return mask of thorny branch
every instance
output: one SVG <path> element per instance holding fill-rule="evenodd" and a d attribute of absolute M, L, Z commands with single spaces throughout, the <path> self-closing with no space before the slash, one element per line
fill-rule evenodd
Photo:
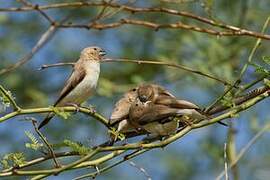
<path fill-rule="evenodd" d="M 164 29 L 184 29 L 219 36 L 246 36 L 270 40 L 270 35 L 249 30 L 216 21 L 188 12 L 160 7 L 137 7 L 125 4 L 119 4 L 112 1 L 90 2 L 79 2 L 59 3 L 44 5 L 32 4 L 25 0 L 19 0 L 24 5 L 20 7 L 0 8 L 0 12 L 14 12 L 35 11 L 44 17 L 50 23 L 50 27 L 40 38 L 32 50 L 16 63 L 10 67 L 0 70 L 0 75 L 4 74 L 13 70 L 29 61 L 37 51 L 41 49 L 55 33 L 58 28 L 74 28 L 97 29 L 99 30 L 111 28 L 117 28 L 124 25 L 132 25 L 150 28 L 155 30 Z M 0 177 L 11 176 L 35 176 L 31 179 L 40 179 L 52 175 L 56 175 L 64 171 L 79 168 L 93 167 L 94 168 L 119 156 L 126 152 L 134 150 L 133 152 L 124 157 L 120 160 L 92 173 L 76 178 L 79 179 L 90 177 L 94 177 L 103 172 L 130 159 L 155 148 L 164 147 L 182 137 L 194 129 L 201 128 L 231 117 L 253 106 L 262 100 L 269 97 L 270 93 L 269 86 L 263 86 L 252 91 L 242 96 L 238 96 L 233 99 L 235 106 L 233 108 L 218 104 L 209 110 L 209 114 L 219 114 L 211 119 L 205 120 L 185 127 L 174 135 L 159 142 L 154 142 L 150 143 L 140 142 L 123 145 L 107 146 L 94 147 L 91 152 L 71 163 L 55 168 L 40 170 L 24 170 L 25 167 L 29 167 L 53 159 L 57 164 L 56 159 L 61 158 L 80 155 L 75 152 L 68 152 L 54 153 L 53 151 L 49 154 L 39 158 L 29 161 L 22 165 L 5 169 L 0 172 Z M 75 8 L 88 7 L 102 7 L 100 13 L 87 24 L 74 24 L 73 22 L 65 23 L 55 21 L 47 12 L 48 9 Z M 209 26 L 194 25 L 186 24 L 179 20 L 172 23 L 155 22 L 151 20 L 143 20 L 135 18 L 123 18 L 107 23 L 100 22 L 103 18 L 115 15 L 116 13 L 111 13 L 105 14 L 105 9 L 115 9 L 117 13 L 121 12 L 129 13 L 132 15 L 139 13 L 157 13 L 188 18 Z M 12 96 L 0 85 L 0 90 L 13 106 L 13 111 L 0 117 L 0 123 L 11 119 L 16 116 L 23 115 L 56 112 L 54 107 L 25 109 L 18 106 Z M 164 65 L 178 68 L 213 79 L 233 88 L 239 88 L 237 83 L 232 84 L 220 78 L 180 65 L 160 62 L 123 59 L 114 60 L 108 58 L 108 62 L 114 61 L 135 63 L 140 64 L 151 64 Z M 103 124 L 109 129 L 111 128 L 106 118 L 101 115 L 86 108 L 82 107 L 77 108 L 73 107 L 61 107 L 60 110 L 66 112 L 74 112 L 78 110 L 82 113 L 89 115 Z M 267 124 L 248 144 L 239 155 L 237 161 L 233 162 L 229 167 L 230 168 L 239 161 L 243 154 L 250 146 L 269 127 Z M 264 76 L 257 80 L 246 85 L 240 90 L 239 94 L 263 80 Z M 53 66 L 70 65 L 74 63 L 60 63 L 53 65 L 43 65 L 42 69 Z M 102 155 L 94 159 L 95 155 L 103 153 Z M 248 64 L 242 69 L 244 73 Z M 249 61 L 253 55 L 251 55 Z"/>
<path fill-rule="evenodd" d="M 30 52 L 28 53 L 16 63 L 4 69 L 1 69 L 0 72 L 0 76 L 14 70 L 15 69 L 28 62 L 34 55 L 36 53 L 44 46 L 55 33 L 57 29 L 58 28 L 54 26 L 50 26 L 47 31 L 43 34 L 42 34 L 40 38 L 33 48 L 32 48 Z"/>
<path fill-rule="evenodd" d="M 134 63 L 139 65 L 143 64 L 160 65 L 162 65 L 172 67 L 184 70 L 185 71 L 200 75 L 216 81 L 228 86 L 236 88 L 238 87 L 233 85 L 227 81 L 210 74 L 197 70 L 190 68 L 186 66 L 174 63 L 171 63 L 163 62 L 160 60 L 144 60 L 132 59 L 122 58 L 112 59 L 106 58 L 108 59 L 105 59 L 101 62 L 117 62 Z M 63 66 L 70 65 L 74 65 L 74 63 L 68 62 L 66 63 L 47 64 L 42 65 L 39 69 L 40 70 L 41 70 L 52 67 Z"/>
<path fill-rule="evenodd" d="M 37 122 L 33 117 L 31 120 L 33 125 L 36 132 L 42 140 L 46 145 L 50 154 L 51 155 L 53 160 L 55 164 L 55 166 L 56 168 L 61 167 L 61 166 L 58 161 L 57 162 L 56 156 L 51 146 L 46 138 L 39 130 L 37 126 Z"/>
<path fill-rule="evenodd" d="M 236 158 L 235 158 L 233 162 L 232 161 L 228 168 L 229 169 L 233 168 L 239 161 L 243 156 L 257 140 L 266 132 L 270 129 L 270 123 L 268 123 L 264 125 L 255 135 L 240 151 Z M 222 179 L 225 174 L 225 171 L 222 171 L 216 178 L 216 180 L 218 180 Z"/>
<path fill-rule="evenodd" d="M 68 170 L 76 168 L 80 168 L 88 166 L 96 166 L 104 162 L 108 161 L 117 156 L 129 150 L 135 149 L 141 149 L 146 150 L 155 148 L 164 147 L 180 138 L 189 132 L 194 129 L 199 128 L 213 124 L 224 119 L 232 117 L 236 114 L 254 105 L 265 98 L 269 97 L 270 93 L 270 88 L 267 86 L 265 86 L 252 91 L 251 93 L 248 93 L 244 102 L 239 100 L 240 104 L 234 108 L 231 109 L 227 107 L 228 111 L 213 118 L 209 120 L 205 120 L 195 124 L 186 127 L 181 130 L 176 134 L 164 140 L 159 142 L 149 143 L 140 143 L 142 142 L 127 144 L 128 145 L 112 146 L 98 147 L 89 154 L 74 162 L 70 164 L 64 166 L 60 168 L 49 169 L 45 170 L 19 170 L 22 168 L 27 166 L 23 166 L 19 168 L 15 169 L 14 168 L 0 172 L 0 176 L 25 175 L 37 175 L 32 179 L 40 179 L 48 176 L 53 174 L 57 174 L 65 170 Z M 36 109 L 21 109 L 21 111 L 15 115 L 9 115 L 13 113 L 13 112 L 6 115 L 0 118 L 2 122 L 17 115 L 24 114 L 40 113 L 47 112 L 53 112 L 52 108 L 38 108 Z M 95 154 L 108 151 L 112 151 L 112 153 L 105 155 L 100 158 L 93 160 L 87 160 Z M 72 107 L 63 107 L 63 110 L 68 111 L 76 111 L 76 108 Z M 79 108 L 79 112 L 93 112 L 87 109 L 83 108 Z M 38 160 L 32 160 L 33 164 L 39 163 L 44 161 L 46 159 Z M 96 120 L 100 120 L 100 116 L 95 114 L 94 118 L 99 118 Z M 114 166 L 114 164 L 103 169 L 106 170 Z M 102 123 L 109 123 L 103 120 Z M 56 153 L 55 157 L 58 157 L 58 154 Z M 32 166 L 28 162 L 28 166 Z M 50 158 L 53 158 L 52 154 Z M 66 154 L 69 156 L 71 154 Z"/>
<path fill-rule="evenodd" d="M 179 11 L 172 9 L 165 8 L 159 7 L 147 7 L 149 8 L 129 6 L 124 4 L 120 4 L 109 2 L 103 1 L 101 2 L 78 2 L 64 3 L 52 4 L 40 6 L 37 5 L 33 7 L 32 6 L 4 8 L 0 8 L 0 13 L 1 11 L 8 12 L 17 12 L 39 10 L 43 10 L 59 8 L 63 8 L 86 7 L 84 6 L 91 7 L 107 7 L 119 9 L 132 13 L 132 14 L 137 13 L 162 13 L 177 16 L 181 16 L 196 20 L 202 23 L 228 30 L 228 31 L 221 32 L 209 29 L 206 29 L 181 23 L 181 22 L 169 24 L 161 24 L 155 23 L 151 21 L 144 21 L 129 19 L 122 19 L 118 22 L 111 23 L 107 24 L 75 25 L 70 24 L 60 25 L 60 27 L 86 28 L 104 29 L 118 27 L 124 24 L 142 25 L 143 26 L 150 27 L 155 29 L 170 28 L 176 28 L 185 29 L 221 36 L 248 36 L 270 40 L 270 35 L 263 34 L 256 32 L 229 25 L 196 15 L 192 13 L 183 11 Z"/>
<path fill-rule="evenodd" d="M 19 67 L 29 61 L 33 57 L 36 52 L 44 46 L 55 33 L 57 29 L 62 28 L 76 28 L 97 29 L 99 30 L 111 28 L 115 28 L 119 27 L 123 25 L 133 25 L 146 27 L 151 28 L 155 30 L 164 29 L 183 29 L 205 33 L 218 36 L 247 36 L 270 40 L 270 35 L 265 34 L 252 31 L 229 25 L 196 15 L 192 13 L 183 11 L 177 11 L 177 10 L 160 7 L 137 7 L 124 4 L 120 4 L 116 3 L 103 1 L 99 2 L 79 2 L 61 3 L 45 5 L 32 4 L 25 0 L 21 0 L 20 2 L 25 5 L 21 7 L 0 8 L 0 12 L 13 12 L 36 11 L 40 14 L 50 23 L 50 27 L 48 29 L 40 38 L 36 44 L 29 53 L 28 53 L 15 64 L 1 70 L 0 71 L 0 75 L 7 73 Z M 106 15 L 102 16 L 107 8 L 111 8 L 120 11 L 128 12 L 132 14 L 139 13 L 159 13 L 176 16 L 181 16 L 192 19 L 205 24 L 227 30 L 225 31 L 219 31 L 219 30 L 186 24 L 180 21 L 173 23 L 167 24 L 144 20 L 134 19 L 121 18 L 120 20 L 116 20 L 115 22 L 103 23 L 97 22 L 101 20 L 106 17 Z M 72 22 L 66 23 L 56 21 L 44 11 L 50 9 L 69 8 L 96 7 L 103 7 L 103 9 L 93 20 L 86 24 L 73 24 Z M 111 17 L 113 14 L 110 14 Z"/>

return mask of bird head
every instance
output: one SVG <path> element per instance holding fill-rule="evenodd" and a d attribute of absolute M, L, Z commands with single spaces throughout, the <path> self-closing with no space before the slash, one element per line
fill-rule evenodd
<path fill-rule="evenodd" d="M 150 101 L 153 99 L 154 94 L 152 86 L 148 85 L 143 85 L 139 87 L 138 90 L 138 97 L 141 102 L 145 102 Z"/>
<path fill-rule="evenodd" d="M 95 60 L 99 61 L 103 59 L 101 58 L 106 55 L 106 53 L 102 48 L 95 46 L 89 46 L 91 47 L 84 48 L 81 53 L 80 58 L 82 58 L 86 60 Z"/>

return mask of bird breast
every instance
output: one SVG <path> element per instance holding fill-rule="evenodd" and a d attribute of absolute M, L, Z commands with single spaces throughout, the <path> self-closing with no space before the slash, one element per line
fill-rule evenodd
<path fill-rule="evenodd" d="M 77 104 L 80 104 L 87 100 L 88 98 L 94 94 L 97 84 L 99 76 L 100 68 L 100 64 L 97 62 L 87 62 L 89 63 L 85 63 L 85 66 L 86 74 L 83 80 L 69 93 L 65 99 L 65 101 L 70 102 Z"/>

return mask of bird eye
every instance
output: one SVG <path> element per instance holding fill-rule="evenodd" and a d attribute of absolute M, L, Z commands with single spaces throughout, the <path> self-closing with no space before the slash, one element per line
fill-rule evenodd
<path fill-rule="evenodd" d="M 94 50 L 97 50 L 97 48 L 94 48 Z"/>
<path fill-rule="evenodd" d="M 132 91 L 136 91 L 136 88 L 135 88 L 133 89 L 132 90 Z"/>

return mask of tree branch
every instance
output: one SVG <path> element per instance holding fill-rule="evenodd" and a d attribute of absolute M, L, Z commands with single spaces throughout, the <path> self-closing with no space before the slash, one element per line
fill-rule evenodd
<path fill-rule="evenodd" d="M 9 101 L 13 107 L 13 110 L 16 111 L 20 111 L 21 109 L 17 104 L 12 96 L 8 91 L 4 89 L 4 87 L 0 85 L 0 90 L 3 94 Z"/>
<path fill-rule="evenodd" d="M 36 53 L 51 39 L 57 30 L 57 27 L 55 26 L 50 26 L 46 32 L 42 34 L 40 38 L 33 48 L 32 48 L 30 52 L 28 53 L 16 63 L 6 68 L 0 70 L 0 76 L 7 73 L 12 71 L 24 64 L 28 62 L 34 55 Z"/>

